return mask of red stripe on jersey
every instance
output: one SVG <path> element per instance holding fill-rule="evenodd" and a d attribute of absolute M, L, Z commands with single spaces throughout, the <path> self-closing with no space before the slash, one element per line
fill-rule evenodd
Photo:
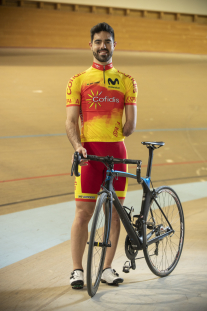
<path fill-rule="evenodd" d="M 113 64 L 111 63 L 109 64 L 104 66 L 96 63 L 94 62 L 93 61 L 92 67 L 96 69 L 101 70 L 103 71 L 105 68 L 105 71 L 110 69 L 113 68 Z"/>

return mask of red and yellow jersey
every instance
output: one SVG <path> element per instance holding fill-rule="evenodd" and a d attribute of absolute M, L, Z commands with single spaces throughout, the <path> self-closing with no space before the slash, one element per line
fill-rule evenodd
<path fill-rule="evenodd" d="M 137 91 L 137 85 L 135 80 L 130 76 L 118 71 L 113 67 L 112 63 L 108 65 L 104 66 L 94 63 L 91 67 L 85 71 L 71 78 L 68 83 L 66 93 L 66 107 L 75 106 L 80 106 L 81 130 L 81 142 L 112 142 L 125 140 L 122 132 L 122 117 L 125 104 L 126 105 L 136 105 Z"/>

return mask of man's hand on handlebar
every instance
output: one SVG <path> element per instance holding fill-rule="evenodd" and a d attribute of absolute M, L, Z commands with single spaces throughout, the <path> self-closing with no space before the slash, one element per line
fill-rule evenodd
<path fill-rule="evenodd" d="M 77 152 L 81 155 L 82 153 L 83 157 L 87 158 L 85 157 L 87 157 L 87 150 L 83 147 L 81 146 L 77 148 L 76 151 Z M 82 159 L 81 158 L 80 163 L 79 165 L 82 166 L 86 166 L 88 165 L 88 161 L 90 160 L 87 159 Z M 73 153 L 71 163 L 73 164 L 74 159 L 74 155 Z"/>

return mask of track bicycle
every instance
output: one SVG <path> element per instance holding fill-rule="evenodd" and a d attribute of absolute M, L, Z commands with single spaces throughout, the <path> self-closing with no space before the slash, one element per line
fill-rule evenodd
<path fill-rule="evenodd" d="M 164 277 L 170 274 L 175 268 L 180 258 L 184 241 L 184 216 L 182 206 L 178 196 L 174 190 L 167 186 L 162 186 L 154 189 L 151 179 L 151 173 L 154 150 L 164 146 L 165 142 L 142 142 L 149 150 L 149 156 L 146 177 L 141 177 L 141 160 L 117 159 L 109 156 L 103 157 L 92 155 L 86 157 L 91 161 L 99 161 L 105 164 L 107 168 L 106 178 L 99 192 L 93 219 L 90 236 L 88 253 L 87 268 L 87 287 L 88 293 L 92 298 L 96 293 L 100 283 L 107 248 L 111 247 L 110 236 L 110 231 L 112 212 L 112 205 L 114 205 L 125 228 L 127 233 L 125 241 L 125 250 L 126 256 L 129 260 L 124 263 L 123 272 L 128 273 L 130 269 L 135 270 L 136 266 L 137 255 L 139 250 L 143 250 L 144 256 L 148 266 L 153 273 L 160 277 Z M 142 185 L 143 193 L 140 214 L 132 216 L 133 208 L 122 206 L 117 196 L 113 187 L 113 180 L 121 177 L 126 177 L 136 179 L 138 183 Z M 114 163 L 137 164 L 136 175 L 133 174 L 114 170 Z M 81 160 L 81 155 L 75 151 L 73 165 L 71 171 L 71 175 L 75 172 L 75 176 L 79 176 L 78 167 Z M 152 191 L 150 188 L 151 183 Z"/>

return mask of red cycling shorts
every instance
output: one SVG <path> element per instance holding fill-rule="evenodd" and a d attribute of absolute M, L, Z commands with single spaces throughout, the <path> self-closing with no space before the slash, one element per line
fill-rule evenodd
<path fill-rule="evenodd" d="M 97 198 L 97 194 L 100 190 L 101 186 L 105 179 L 107 169 L 105 165 L 101 162 L 89 161 L 87 166 L 79 166 L 79 170 L 80 176 L 75 178 L 75 200 L 80 201 L 95 202 Z M 87 142 L 83 143 L 83 147 L 87 150 L 87 155 L 108 156 L 106 155 L 112 156 L 115 158 L 127 158 L 127 153 L 125 145 L 123 141 L 119 142 Z M 114 188 L 119 199 L 124 199 L 126 195 L 128 183 L 128 179 L 124 177 L 118 177 L 118 179 L 113 181 Z M 127 172 L 127 164 L 114 164 L 114 170 L 122 171 Z"/>

